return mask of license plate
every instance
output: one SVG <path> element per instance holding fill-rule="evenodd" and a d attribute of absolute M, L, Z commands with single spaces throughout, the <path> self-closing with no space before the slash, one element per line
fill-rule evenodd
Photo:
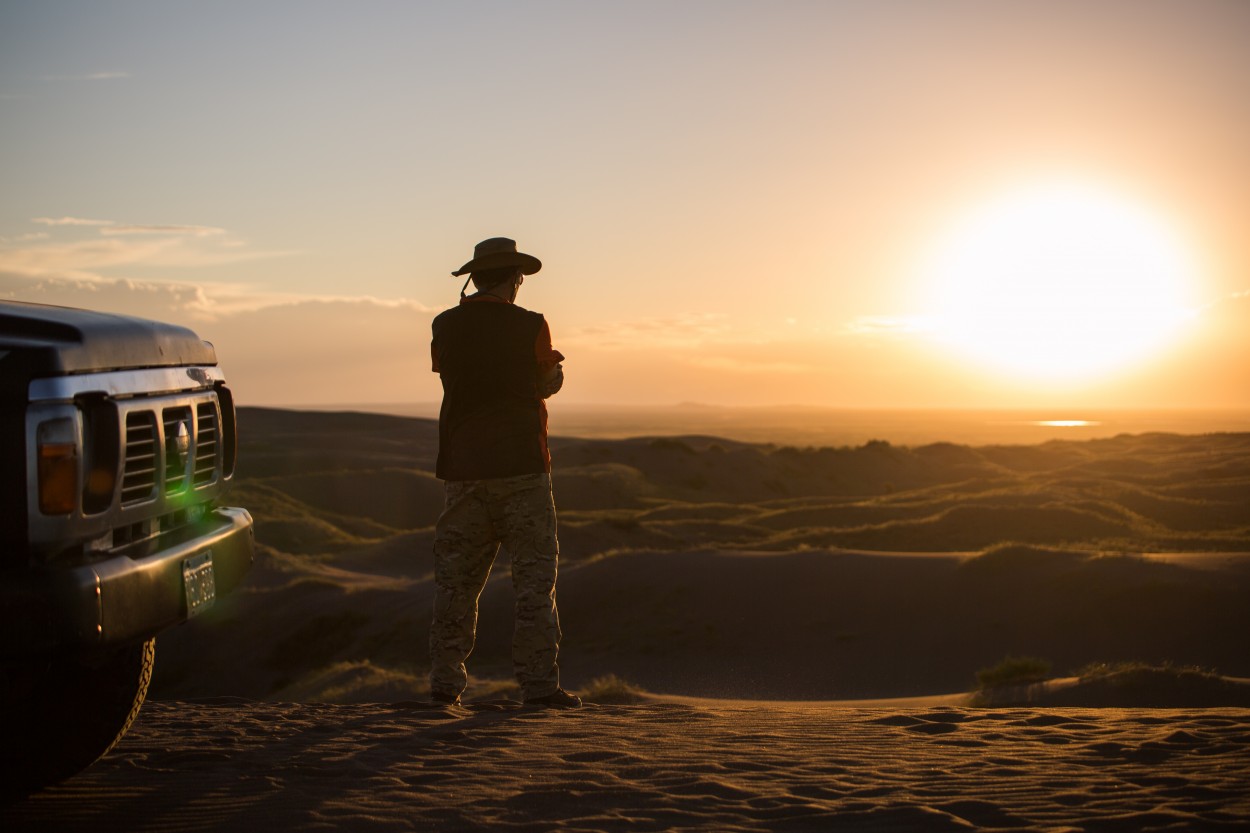
<path fill-rule="evenodd" d="M 212 606 L 215 600 L 215 583 L 211 550 L 184 560 L 182 566 L 188 619 L 204 612 Z"/>

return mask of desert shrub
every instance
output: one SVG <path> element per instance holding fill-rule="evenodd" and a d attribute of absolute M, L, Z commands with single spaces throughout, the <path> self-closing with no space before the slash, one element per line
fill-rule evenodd
<path fill-rule="evenodd" d="M 1048 678 L 1052 666 L 1049 661 L 1034 657 L 1020 657 L 1008 656 L 994 666 L 977 671 L 976 676 L 979 689 L 984 690 L 1008 686 L 1022 685 L 1044 681 Z"/>
<path fill-rule="evenodd" d="M 1193 678 L 1198 677 L 1215 678 L 1219 676 L 1216 670 L 1191 665 L 1178 666 L 1168 662 L 1153 664 L 1137 661 L 1120 661 L 1112 663 L 1102 662 L 1090 663 L 1077 670 L 1076 674 L 1082 683 L 1097 682 L 1126 683 L 1149 677 L 1156 679 L 1163 677 L 1179 678 Z"/>
<path fill-rule="evenodd" d="M 424 679 L 409 671 L 376 665 L 367 659 L 332 663 L 310 672 L 271 694 L 272 699 L 325 703 L 393 702 L 418 698 L 429 687 Z"/>
<path fill-rule="evenodd" d="M 1143 662 L 1093 663 L 1081 669 L 1079 685 L 1059 693 L 1060 697 L 1053 699 L 1053 705 L 1087 705 L 1132 708 L 1174 708 L 1245 707 L 1250 704 L 1250 687 L 1243 682 L 1222 677 L 1213 670 L 1194 666 L 1178 666 L 1170 663 L 1150 664 Z"/>
<path fill-rule="evenodd" d="M 695 455 L 697 453 L 694 448 L 682 440 L 668 437 L 660 437 L 651 440 L 649 444 L 652 449 L 663 451 L 678 451 L 685 454 Z"/>
<path fill-rule="evenodd" d="M 582 695 L 585 701 L 602 704 L 627 704 L 640 702 L 645 699 L 642 690 L 612 673 L 593 679 L 583 690 Z"/>

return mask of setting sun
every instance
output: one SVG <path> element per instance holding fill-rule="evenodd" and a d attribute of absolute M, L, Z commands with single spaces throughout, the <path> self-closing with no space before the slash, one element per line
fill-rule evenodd
<path fill-rule="evenodd" d="M 1147 209 L 1107 191 L 1086 184 L 1043 184 L 1014 191 L 965 215 L 941 241 L 925 272 L 931 328 L 939 339 L 976 361 L 1028 376 L 1061 380 L 1095 376 L 1148 358 L 1171 342 L 1190 313 L 1197 271 L 1189 253 L 1168 224 Z"/>

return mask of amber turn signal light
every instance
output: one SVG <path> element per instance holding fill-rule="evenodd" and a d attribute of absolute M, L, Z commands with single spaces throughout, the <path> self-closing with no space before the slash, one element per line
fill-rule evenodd
<path fill-rule="evenodd" d="M 78 480 L 79 474 L 78 447 L 74 422 L 68 418 L 60 418 L 40 423 L 37 438 L 37 453 L 40 511 L 47 515 L 64 515 L 73 512 L 77 507 Z"/>

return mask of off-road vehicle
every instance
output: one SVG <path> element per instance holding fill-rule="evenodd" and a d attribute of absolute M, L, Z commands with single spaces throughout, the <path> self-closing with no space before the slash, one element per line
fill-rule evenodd
<path fill-rule="evenodd" d="M 217 505 L 234 475 L 237 443 L 234 404 L 212 346 L 186 329 L 136 318 L 0 300 L 0 702 L 5 708 L 0 743 L 1 795 L 21 795 L 76 773 L 111 748 L 136 718 L 151 676 L 156 633 L 211 608 L 216 597 L 236 586 L 251 566 L 253 551 L 252 519 L 246 510 Z"/>

